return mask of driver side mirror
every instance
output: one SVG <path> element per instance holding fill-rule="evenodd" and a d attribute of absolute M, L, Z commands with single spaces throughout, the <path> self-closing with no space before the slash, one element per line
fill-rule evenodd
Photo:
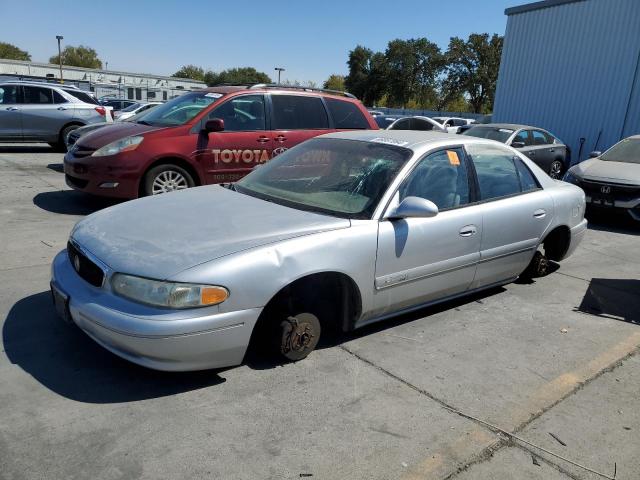
<path fill-rule="evenodd" d="M 214 118 L 206 121 L 204 125 L 203 131 L 207 132 L 207 133 L 224 131 L 225 127 L 224 124 L 224 120 L 218 118 Z"/>
<path fill-rule="evenodd" d="M 512 147 L 517 149 L 526 147 L 524 142 L 516 141 L 515 141 L 511 143 L 511 145 Z"/>
<path fill-rule="evenodd" d="M 602 155 L 602 152 L 600 151 L 591 151 L 589 155 L 590 158 L 596 158 Z"/>
<path fill-rule="evenodd" d="M 407 197 L 394 209 L 390 213 L 387 217 L 389 219 L 416 218 L 430 218 L 436 216 L 438 213 L 438 207 L 431 201 L 423 198 L 412 196 Z"/>

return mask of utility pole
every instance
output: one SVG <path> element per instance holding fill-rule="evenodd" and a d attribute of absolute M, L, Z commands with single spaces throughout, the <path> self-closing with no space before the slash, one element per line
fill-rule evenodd
<path fill-rule="evenodd" d="M 60 84 L 64 83 L 63 78 L 62 64 L 61 49 L 61 40 L 63 40 L 63 36 L 57 34 L 56 38 L 58 43 L 59 59 L 60 79 Z"/>
<path fill-rule="evenodd" d="M 274 70 L 278 72 L 278 84 L 282 83 L 281 82 L 281 72 L 285 71 L 285 68 L 279 67 L 275 67 L 275 69 Z"/>

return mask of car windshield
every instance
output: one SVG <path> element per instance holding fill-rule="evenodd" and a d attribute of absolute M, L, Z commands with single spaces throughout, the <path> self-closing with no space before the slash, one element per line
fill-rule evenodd
<path fill-rule="evenodd" d="M 370 218 L 382 196 L 400 170 L 412 155 L 412 151 L 399 146 L 382 143 L 329 138 L 309 140 L 283 153 L 265 165 L 258 168 L 237 183 L 234 188 L 239 192 L 295 208 L 349 218 Z"/>
<path fill-rule="evenodd" d="M 506 142 L 513 133 L 515 131 L 511 129 L 491 127 L 484 127 L 476 126 L 468 129 L 461 134 L 475 137 L 488 139 L 495 140 L 502 143 L 506 143 Z"/>
<path fill-rule="evenodd" d="M 134 111 L 142 105 L 138 103 L 135 103 L 121 110 L 121 112 L 132 112 Z"/>
<path fill-rule="evenodd" d="M 604 161 L 609 161 L 640 164 L 640 138 L 627 138 L 616 144 L 599 157 Z"/>
<path fill-rule="evenodd" d="M 187 93 L 176 98 L 166 103 L 149 110 L 144 117 L 144 124 L 155 126 L 176 126 L 185 124 L 192 119 L 199 113 L 223 95 L 216 93 L 212 93 L 204 91 Z"/>

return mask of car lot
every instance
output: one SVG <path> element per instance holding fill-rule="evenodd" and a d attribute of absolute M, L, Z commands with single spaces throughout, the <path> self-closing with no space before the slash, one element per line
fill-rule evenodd
<path fill-rule="evenodd" d="M 317 478 L 597 478 L 576 467 L 513 441 L 460 413 L 486 421 L 573 460 L 612 476 L 615 461 L 619 479 L 634 478 L 640 468 L 640 414 L 637 409 L 640 357 L 640 285 L 640 228 L 616 222 L 592 224 L 578 251 L 549 276 L 529 284 L 515 284 L 385 322 L 335 340 L 300 363 L 274 366 L 252 357 L 242 366 L 228 370 L 175 374 L 150 371 L 121 360 L 96 345 L 80 331 L 61 323 L 54 314 L 48 289 L 50 261 L 64 247 L 72 225 L 83 216 L 114 202 L 93 199 L 67 189 L 61 169 L 62 156 L 41 145 L 4 145 L 0 147 L 0 209 L 3 229 L 0 235 L 0 315 L 3 351 L 0 355 L 0 478 L 298 478 L 307 474 Z"/>

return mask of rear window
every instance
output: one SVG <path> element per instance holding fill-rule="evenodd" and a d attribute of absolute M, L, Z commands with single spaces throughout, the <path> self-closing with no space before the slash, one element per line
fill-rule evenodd
<path fill-rule="evenodd" d="M 76 90 L 68 89 L 64 89 L 64 92 L 86 103 L 99 105 L 99 103 L 96 99 L 84 92 Z"/>
<path fill-rule="evenodd" d="M 514 132 L 515 131 L 511 129 L 490 127 L 474 127 L 466 131 L 462 134 L 479 138 L 484 138 L 499 141 L 497 142 L 505 143 Z"/>
<path fill-rule="evenodd" d="M 330 98 L 326 98 L 325 100 L 330 113 L 333 119 L 335 129 L 366 129 L 370 127 L 366 119 L 356 104 L 349 102 Z"/>
<path fill-rule="evenodd" d="M 328 117 L 322 101 L 319 97 L 300 96 L 288 95 L 272 95 L 273 114 L 274 124 L 273 128 L 278 130 L 319 129 L 324 129 L 328 128 Z"/>

